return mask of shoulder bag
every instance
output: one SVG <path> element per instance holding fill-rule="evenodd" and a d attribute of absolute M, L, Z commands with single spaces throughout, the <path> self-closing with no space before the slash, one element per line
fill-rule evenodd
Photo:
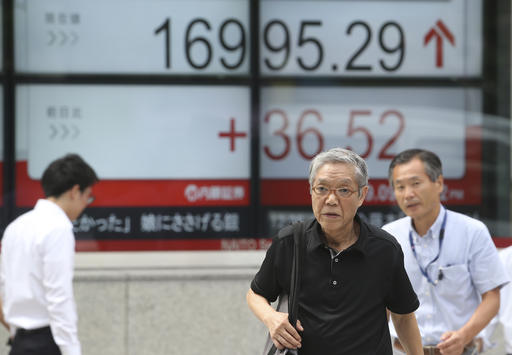
<path fill-rule="evenodd" d="M 298 294 L 300 286 L 300 266 L 302 258 L 302 241 L 304 233 L 304 222 L 298 222 L 293 225 L 294 250 L 291 273 L 291 279 L 289 294 L 282 293 L 279 297 L 278 304 L 276 310 L 282 312 L 287 309 L 288 313 L 288 318 L 291 325 L 295 327 L 298 319 Z M 282 355 L 289 354 L 287 355 L 297 354 L 296 350 L 287 349 L 283 350 L 278 350 L 269 335 L 268 335 L 264 350 L 264 355 Z"/>

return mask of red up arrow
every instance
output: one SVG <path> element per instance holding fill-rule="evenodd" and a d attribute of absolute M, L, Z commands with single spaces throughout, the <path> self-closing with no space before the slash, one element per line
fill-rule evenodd
<path fill-rule="evenodd" d="M 436 67 L 440 68 L 443 67 L 443 39 L 445 38 L 455 47 L 455 39 L 453 35 L 442 21 L 438 20 L 436 23 L 425 36 L 424 41 L 424 46 L 426 46 L 435 36 L 436 40 Z"/>

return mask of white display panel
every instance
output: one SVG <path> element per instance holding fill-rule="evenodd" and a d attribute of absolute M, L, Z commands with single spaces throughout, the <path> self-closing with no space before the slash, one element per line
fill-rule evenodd
<path fill-rule="evenodd" d="M 260 24 L 260 65 L 262 73 L 267 76 L 355 76 L 402 77 L 406 76 L 433 77 L 479 77 L 482 73 L 482 0 L 422 0 L 408 1 L 384 0 L 380 1 L 368 0 L 314 1 L 262 0 Z"/>
<path fill-rule="evenodd" d="M 413 88 L 312 88 L 266 88 L 262 90 L 262 106 L 260 122 L 261 150 L 261 177 L 272 179 L 302 179 L 306 177 L 310 160 L 319 152 L 334 147 L 350 148 L 365 158 L 372 179 L 387 179 L 389 164 L 394 155 L 405 149 L 413 147 L 428 149 L 438 154 L 443 162 L 444 178 L 455 179 L 463 178 L 466 168 L 465 144 L 467 126 L 481 125 L 481 92 L 477 89 Z"/>
<path fill-rule="evenodd" d="M 212 74 L 235 75 L 246 75 L 249 70 L 249 0 L 171 0 L 167 1 L 151 0 L 47 0 L 41 1 L 15 0 L 15 33 L 16 71 L 27 73 L 70 73 L 169 74 L 208 75 Z"/>
<path fill-rule="evenodd" d="M 248 88 L 239 86 L 166 86 L 64 85 L 21 85 L 17 91 L 17 108 L 26 108 L 18 110 L 18 119 L 28 125 L 27 155 L 29 176 L 34 179 L 40 178 L 45 167 L 54 159 L 68 152 L 77 152 L 94 167 L 101 179 L 248 179 L 250 175 L 250 94 Z"/>

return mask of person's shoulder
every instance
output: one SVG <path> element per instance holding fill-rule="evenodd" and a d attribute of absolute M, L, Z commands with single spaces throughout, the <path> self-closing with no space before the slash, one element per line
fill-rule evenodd
<path fill-rule="evenodd" d="M 32 209 L 18 216 L 11 222 L 10 222 L 6 228 L 6 231 L 18 228 L 20 226 L 26 226 L 30 219 L 32 219 L 34 214 L 34 210 Z"/>
<path fill-rule="evenodd" d="M 309 221 L 297 221 L 283 227 L 277 232 L 273 238 L 272 243 L 274 246 L 278 245 L 291 243 L 292 240 L 293 242 L 293 237 L 295 229 L 300 227 L 302 225 L 307 225 Z"/>
<path fill-rule="evenodd" d="M 2 242 L 3 245 L 6 246 L 10 244 L 17 244 L 20 240 L 20 236 L 23 236 L 24 240 L 28 240 L 32 238 L 34 230 L 39 230 L 37 227 L 37 223 L 35 223 L 33 216 L 35 211 L 32 209 L 18 216 L 12 221 L 8 224 L 3 233 Z"/>
<path fill-rule="evenodd" d="M 450 220 L 454 221 L 457 226 L 461 226 L 462 225 L 467 227 L 465 228 L 478 229 L 483 229 L 487 230 L 487 226 L 481 221 L 475 218 L 462 213 L 450 210 L 447 210 L 448 215 L 447 216 L 448 220 Z"/>
<path fill-rule="evenodd" d="M 386 224 L 382 226 L 382 229 L 393 236 L 399 241 L 407 237 L 411 223 L 410 217 L 406 216 Z"/>
<path fill-rule="evenodd" d="M 386 230 L 386 231 L 399 229 L 406 228 L 410 225 L 410 217 L 406 216 L 403 217 L 398 219 L 397 219 L 382 226 L 382 229 Z"/>
<path fill-rule="evenodd" d="M 280 241 L 284 240 L 288 238 L 293 237 L 294 228 L 295 228 L 297 223 L 299 223 L 301 222 L 296 222 L 296 223 L 290 224 L 280 229 L 274 239 Z"/>
<path fill-rule="evenodd" d="M 279 230 L 276 236 L 276 238 L 281 239 L 292 237 L 296 228 L 303 228 L 304 232 L 312 226 L 315 220 L 314 218 L 312 218 L 302 221 L 298 221 L 290 224 L 284 227 Z"/>
<path fill-rule="evenodd" d="M 4 236 L 13 235 L 15 236 L 21 234 L 25 235 L 25 237 L 40 241 L 49 238 L 62 238 L 62 236 L 74 238 L 73 232 L 73 225 L 67 217 L 58 215 L 57 216 L 49 214 L 43 209 L 34 207 L 34 208 L 22 214 L 12 221 L 5 229 Z"/>
<path fill-rule="evenodd" d="M 512 268 L 512 245 L 505 248 L 499 250 L 499 254 L 503 261 L 511 265 Z"/>
<path fill-rule="evenodd" d="M 273 238 L 272 241 L 271 248 L 276 249 L 293 249 L 294 237 L 294 233 L 297 228 L 302 228 L 303 233 L 307 234 L 309 229 L 314 225 L 315 219 L 311 218 L 303 221 L 298 221 L 281 228 Z"/>
<path fill-rule="evenodd" d="M 367 236 L 370 241 L 379 243 L 385 245 L 391 246 L 395 249 L 399 249 L 401 248 L 399 243 L 394 235 L 388 231 L 384 229 L 368 223 L 362 222 L 365 227 L 366 227 L 368 232 Z"/>

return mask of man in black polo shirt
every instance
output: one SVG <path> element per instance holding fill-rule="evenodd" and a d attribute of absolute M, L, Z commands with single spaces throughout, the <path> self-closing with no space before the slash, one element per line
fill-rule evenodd
<path fill-rule="evenodd" d="M 400 339 L 409 354 L 423 354 L 420 335 L 414 313 L 419 304 L 403 266 L 403 254 L 397 241 L 389 234 L 360 220 L 356 213 L 363 202 L 368 190 L 368 177 L 366 164 L 362 158 L 349 150 L 334 148 L 315 157 L 311 163 L 309 179 L 314 219 L 304 222 L 305 239 L 304 256 L 301 266 L 301 282 L 298 300 L 298 320 L 295 328 L 289 323 L 287 314 L 276 311 L 270 305 L 280 294 L 289 292 L 294 240 L 291 228 L 280 232 L 271 245 L 247 295 L 247 300 L 250 308 L 269 330 L 272 340 L 278 349 L 297 349 L 300 355 L 363 354 L 392 355 L 392 350 L 386 313 L 389 309 Z"/>

